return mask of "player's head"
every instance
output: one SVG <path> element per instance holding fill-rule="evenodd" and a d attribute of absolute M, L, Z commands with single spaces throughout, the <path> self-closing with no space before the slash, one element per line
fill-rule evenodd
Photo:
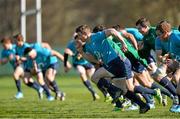
<path fill-rule="evenodd" d="M 111 27 L 118 31 L 120 31 L 126 29 L 122 26 L 118 24 Z"/>
<path fill-rule="evenodd" d="M 1 39 L 1 43 L 4 49 L 10 49 L 12 46 L 12 42 L 10 38 L 9 37 L 5 37 Z"/>
<path fill-rule="evenodd" d="M 169 37 L 171 30 L 171 25 L 168 21 L 164 21 L 164 20 L 160 22 L 159 22 L 157 26 L 156 27 L 156 32 L 157 36 L 159 36 L 161 40 L 169 39 L 167 38 Z"/>
<path fill-rule="evenodd" d="M 16 45 L 18 46 L 22 46 L 24 44 L 24 40 L 22 34 L 19 33 L 13 36 L 13 37 L 15 40 Z"/>
<path fill-rule="evenodd" d="M 148 19 L 145 18 L 141 18 L 137 20 L 136 25 L 136 26 L 140 33 L 144 34 L 148 33 L 150 25 L 150 23 Z"/>
<path fill-rule="evenodd" d="M 36 50 L 30 47 L 26 47 L 28 48 L 25 48 L 24 52 L 24 56 L 27 57 L 29 57 L 31 59 L 35 59 L 37 55 L 37 54 Z"/>
<path fill-rule="evenodd" d="M 105 30 L 107 28 L 103 25 L 96 25 L 93 29 L 93 33 L 97 33 L 97 32 Z"/>
<path fill-rule="evenodd" d="M 87 25 L 79 25 L 81 26 L 77 27 L 75 32 L 77 33 L 81 41 L 86 42 L 87 38 L 88 39 L 91 32 L 91 30 L 89 26 Z"/>
<path fill-rule="evenodd" d="M 180 31 L 180 26 L 179 24 L 178 30 Z"/>

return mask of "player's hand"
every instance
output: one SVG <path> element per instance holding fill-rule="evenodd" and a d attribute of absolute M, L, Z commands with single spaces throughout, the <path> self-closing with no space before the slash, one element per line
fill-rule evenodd
<path fill-rule="evenodd" d="M 149 66 L 148 65 L 147 70 L 150 72 L 154 70 Z"/>
<path fill-rule="evenodd" d="M 138 44 L 138 48 L 139 50 L 143 49 L 144 45 L 143 41 L 139 41 Z"/>
<path fill-rule="evenodd" d="M 9 54 L 9 59 L 10 61 L 14 59 L 14 55 L 12 53 L 10 56 Z"/>
<path fill-rule="evenodd" d="M 67 73 L 72 67 L 72 65 L 68 62 L 67 61 L 67 65 L 68 66 L 64 67 L 64 71 Z"/>
<path fill-rule="evenodd" d="M 127 45 L 126 44 L 122 44 L 122 48 L 121 48 L 123 52 L 126 52 L 127 50 Z"/>

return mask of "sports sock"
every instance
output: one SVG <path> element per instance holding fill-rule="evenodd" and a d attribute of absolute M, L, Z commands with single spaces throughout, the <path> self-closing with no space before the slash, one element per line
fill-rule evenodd
<path fill-rule="evenodd" d="M 21 81 L 19 80 L 15 80 L 16 87 L 18 92 L 21 92 Z"/>

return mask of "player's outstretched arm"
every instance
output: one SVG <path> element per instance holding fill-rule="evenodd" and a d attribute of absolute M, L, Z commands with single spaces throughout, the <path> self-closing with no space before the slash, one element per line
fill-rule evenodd
<path fill-rule="evenodd" d="M 68 48 L 66 48 L 64 52 L 64 71 L 67 72 L 69 71 L 71 67 L 66 66 L 69 64 L 67 64 L 68 60 L 68 55 L 73 56 L 73 52 Z"/>
<path fill-rule="evenodd" d="M 138 45 L 136 40 L 134 36 L 131 34 L 127 32 L 124 32 L 123 35 L 124 37 L 131 41 L 131 42 L 136 50 L 138 50 Z"/>
<path fill-rule="evenodd" d="M 52 55 L 57 57 L 57 58 L 63 62 L 64 62 L 64 56 L 60 53 L 52 49 L 51 52 Z M 70 68 L 72 67 L 70 63 L 67 61 L 67 67 Z"/>
<path fill-rule="evenodd" d="M 117 38 L 121 43 L 122 45 L 122 49 L 123 51 L 127 51 L 127 46 L 125 42 L 124 43 L 124 39 L 115 29 L 111 28 L 106 30 L 105 31 L 106 37 L 112 36 Z"/>

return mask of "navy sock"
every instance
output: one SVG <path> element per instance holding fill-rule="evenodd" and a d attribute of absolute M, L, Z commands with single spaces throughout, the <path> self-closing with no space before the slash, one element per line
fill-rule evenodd
<path fill-rule="evenodd" d="M 147 106 L 146 105 L 146 103 L 145 103 L 141 100 L 139 96 L 134 93 L 130 91 L 127 91 L 126 95 L 125 93 L 125 97 L 126 97 L 132 101 L 132 102 L 137 104 L 141 107 Z"/>
<path fill-rule="evenodd" d="M 178 94 L 177 94 L 179 101 L 179 106 L 180 104 L 180 95 Z"/>
<path fill-rule="evenodd" d="M 19 80 L 15 80 L 16 87 L 18 92 L 21 92 L 21 81 Z"/>
<path fill-rule="evenodd" d="M 103 94 L 105 98 L 108 93 L 106 89 L 102 86 L 97 84 L 98 89 L 103 93 Z"/>
<path fill-rule="evenodd" d="M 89 80 L 85 80 L 87 81 L 83 81 L 84 84 L 91 93 L 94 94 L 95 92 L 93 89 L 91 84 Z"/>
<path fill-rule="evenodd" d="M 50 84 L 53 88 L 54 92 L 56 93 L 60 92 L 60 91 L 56 82 L 57 81 L 54 81 L 50 82 Z"/>
<path fill-rule="evenodd" d="M 119 99 L 118 101 L 116 101 L 115 105 L 116 103 L 116 107 L 121 108 L 123 108 L 122 104 Z"/>
<path fill-rule="evenodd" d="M 51 96 L 50 92 L 46 84 L 42 85 L 41 86 L 44 90 L 47 97 Z"/>
<path fill-rule="evenodd" d="M 149 94 L 142 94 L 142 95 L 146 101 L 146 103 L 151 103 L 152 104 L 153 103 L 151 99 Z"/>
<path fill-rule="evenodd" d="M 105 88 L 106 90 L 107 88 L 107 91 L 113 99 L 116 98 L 118 92 L 119 93 L 123 91 L 120 91 L 120 89 L 114 86 L 110 83 L 111 82 L 103 78 L 101 78 L 98 83 L 97 86 L 98 84 L 98 88 L 100 86 Z"/>
<path fill-rule="evenodd" d="M 135 93 L 148 94 L 156 95 L 156 91 L 151 89 L 146 88 L 142 86 L 135 86 L 134 91 Z"/>
<path fill-rule="evenodd" d="M 163 77 L 159 83 L 164 87 L 174 96 L 178 95 L 176 93 L 176 89 L 170 81 L 165 77 L 164 78 Z"/>
<path fill-rule="evenodd" d="M 153 82 L 152 87 L 153 89 L 158 88 L 159 88 L 162 94 L 166 95 L 171 98 L 172 98 L 172 94 L 165 88 L 161 86 L 155 82 Z"/>
<path fill-rule="evenodd" d="M 38 91 L 40 87 L 40 86 L 37 82 L 33 81 L 35 82 L 28 82 L 27 86 L 31 87 L 32 88 L 33 88 Z"/>

